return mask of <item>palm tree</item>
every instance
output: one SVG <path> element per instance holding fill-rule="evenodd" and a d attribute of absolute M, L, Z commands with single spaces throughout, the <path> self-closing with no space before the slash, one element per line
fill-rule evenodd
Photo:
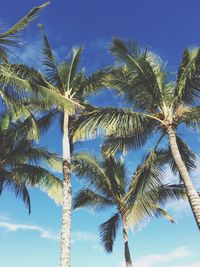
<path fill-rule="evenodd" d="M 0 123 L 0 193 L 6 189 L 14 193 L 18 197 L 22 199 L 31 213 L 31 206 L 28 188 L 33 187 L 38 188 L 48 193 L 49 196 L 59 203 L 61 202 L 62 181 L 50 172 L 50 168 L 55 170 L 61 167 L 61 161 L 56 154 L 50 153 L 46 149 L 36 146 L 33 139 L 31 119 L 29 118 L 22 122 L 21 121 L 13 122 L 10 119 L 10 114 L 5 113 L 1 116 Z"/>
<path fill-rule="evenodd" d="M 125 165 L 122 159 L 116 159 L 113 157 L 103 158 L 103 161 L 87 153 L 79 153 L 74 155 L 74 172 L 80 177 L 84 177 L 88 181 L 88 185 L 77 193 L 74 199 L 74 209 L 88 206 L 100 210 L 107 208 L 111 208 L 116 210 L 115 214 L 108 220 L 100 225 L 99 229 L 100 231 L 101 243 L 104 247 L 107 253 L 111 253 L 113 249 L 113 245 L 116 237 L 116 233 L 120 223 L 122 225 L 124 245 L 124 254 L 126 265 L 128 267 L 133 267 L 128 242 L 128 228 L 133 224 L 135 225 L 154 215 L 158 216 L 162 215 L 166 217 L 172 222 L 174 222 L 173 218 L 164 210 L 160 207 L 160 203 L 164 204 L 169 199 L 174 199 L 184 197 L 184 190 L 181 186 L 173 185 L 164 185 L 161 181 L 163 173 L 163 166 L 166 161 L 166 152 L 161 150 L 152 150 L 147 156 L 143 163 L 139 165 L 134 174 L 131 181 L 127 178 Z"/>
<path fill-rule="evenodd" d="M 57 64 L 50 45 L 43 27 L 39 25 L 42 31 L 44 46 L 43 52 L 44 58 L 42 62 L 45 68 L 45 77 L 34 69 L 24 65 L 12 65 L 13 71 L 16 76 L 16 80 L 19 79 L 26 83 L 22 88 L 27 88 L 27 84 L 31 86 L 31 87 L 36 89 L 37 93 L 34 97 L 29 97 L 24 101 L 31 112 L 40 113 L 41 118 L 38 127 L 45 131 L 46 131 L 55 120 L 59 120 L 63 137 L 62 138 L 62 146 L 63 150 L 62 154 L 63 168 L 63 192 L 62 215 L 61 243 L 60 262 L 60 267 L 70 267 L 71 231 L 71 218 L 72 204 L 71 181 L 71 169 L 72 137 L 73 128 L 72 126 L 74 118 L 79 115 L 81 109 L 91 109 L 90 105 L 86 102 L 86 97 L 95 92 L 102 86 L 101 79 L 104 74 L 104 71 L 99 71 L 87 77 L 83 70 L 79 70 L 79 66 L 80 56 L 82 51 L 82 47 L 72 48 L 71 57 L 67 59 L 59 64 Z"/>
<path fill-rule="evenodd" d="M 177 130 L 181 124 L 195 129 L 199 129 L 200 107 L 198 103 L 200 95 L 200 49 L 185 49 L 183 55 L 181 63 L 178 70 L 176 80 L 170 80 L 170 76 L 160 58 L 147 49 L 140 49 L 134 42 L 126 42 L 118 38 L 114 38 L 110 50 L 112 54 L 120 64 L 117 68 L 113 68 L 104 83 L 110 88 L 116 89 L 130 107 L 126 109 L 109 107 L 107 108 L 93 110 L 82 118 L 82 124 L 78 131 L 83 133 L 86 129 L 86 136 L 94 135 L 98 127 L 103 128 L 107 138 L 104 148 L 104 153 L 113 153 L 120 149 L 123 150 L 140 147 L 155 133 L 161 134 L 161 137 L 168 136 L 170 146 L 172 155 L 185 187 L 190 205 L 196 220 L 197 225 L 200 230 L 200 198 L 190 178 L 189 170 L 185 164 L 183 157 L 180 151 L 182 143 L 178 145 Z"/>
<path fill-rule="evenodd" d="M 38 101 L 42 101 L 46 104 L 46 109 L 51 107 L 55 105 L 55 103 L 68 110 L 69 114 L 73 113 L 76 108 L 80 106 L 71 99 L 69 99 L 58 94 L 58 90 L 46 81 L 40 74 L 29 68 L 21 64 L 11 64 L 8 57 L 12 54 L 9 48 L 11 46 L 20 46 L 22 43 L 19 34 L 29 25 L 31 21 L 35 19 L 40 11 L 50 3 L 46 1 L 46 3 L 37 7 L 32 9 L 26 16 L 19 20 L 16 24 L 6 31 L 0 34 L 0 63 L 1 61 L 0 70 L 0 97 L 3 105 L 7 110 L 12 111 L 14 118 L 17 119 L 21 117 L 27 118 L 32 116 L 32 124 L 36 132 L 38 131 L 35 119 L 27 103 L 34 97 Z M 38 139 L 38 135 L 34 138 Z"/>

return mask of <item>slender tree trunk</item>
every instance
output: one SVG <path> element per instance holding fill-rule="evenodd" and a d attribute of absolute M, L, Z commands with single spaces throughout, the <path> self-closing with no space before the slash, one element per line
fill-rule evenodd
<path fill-rule="evenodd" d="M 128 240 L 128 231 L 126 217 L 125 219 L 123 215 L 122 217 L 123 232 L 124 246 L 124 253 L 126 265 L 126 267 L 133 267 L 130 253 L 129 249 Z"/>
<path fill-rule="evenodd" d="M 63 134 L 63 194 L 62 215 L 61 240 L 60 239 L 61 244 L 60 257 L 60 267 L 70 267 L 71 242 L 71 221 L 72 203 L 71 182 L 71 178 L 70 157 L 70 149 L 69 128 L 69 117 L 68 113 L 64 110 Z"/>
<path fill-rule="evenodd" d="M 188 199 L 195 218 L 197 225 L 200 231 L 200 198 L 194 186 L 193 185 L 186 167 L 183 161 L 180 153 L 178 147 L 176 137 L 176 133 L 175 129 L 171 126 L 168 130 L 169 141 L 172 154 L 176 164 L 184 183 Z"/>

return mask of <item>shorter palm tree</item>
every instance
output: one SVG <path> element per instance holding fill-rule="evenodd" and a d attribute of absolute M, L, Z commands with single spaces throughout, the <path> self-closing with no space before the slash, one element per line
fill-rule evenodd
<path fill-rule="evenodd" d="M 105 79 L 105 84 L 107 88 L 115 89 L 122 97 L 126 108 L 120 108 L 108 107 L 94 110 L 86 114 L 84 118 L 81 118 L 78 131 L 85 134 L 80 138 L 89 138 L 94 136 L 98 129 L 100 129 L 100 134 L 104 133 L 107 137 L 106 144 L 104 152 L 114 153 L 119 150 L 127 150 L 141 147 L 150 138 L 156 133 L 161 136 L 166 135 L 171 150 L 171 154 L 186 190 L 188 199 L 195 219 L 198 227 L 200 230 L 200 198 L 190 176 L 189 170 L 185 164 L 181 149 L 178 143 L 178 133 L 183 125 L 199 131 L 200 123 L 200 108 L 199 104 L 200 96 L 200 48 L 184 50 L 182 59 L 177 72 L 176 82 L 166 68 L 166 64 L 156 55 L 148 49 L 141 49 L 136 43 L 118 38 L 113 38 L 110 51 L 117 61 L 118 67 L 112 69 Z"/>
<path fill-rule="evenodd" d="M 32 141 L 34 134 L 32 131 L 32 123 L 30 117 L 23 122 L 18 121 L 14 123 L 11 122 L 9 114 L 2 114 L 0 121 L 0 194 L 5 189 L 15 193 L 16 197 L 22 198 L 22 199 L 31 213 L 31 207 L 28 187 L 35 187 L 47 192 L 49 196 L 53 198 L 55 201 L 60 203 L 61 199 L 62 183 L 57 177 L 50 172 L 49 168 L 56 169 L 61 168 L 61 162 L 57 155 L 49 152 L 46 149 L 40 148 Z"/>
<path fill-rule="evenodd" d="M 75 155 L 73 163 L 75 173 L 80 177 L 85 177 L 89 182 L 88 186 L 77 193 L 74 199 L 74 209 L 88 206 L 100 210 L 106 208 L 115 208 L 116 210 L 115 214 L 108 220 L 99 226 L 101 239 L 101 243 L 104 247 L 107 253 L 111 253 L 113 249 L 113 244 L 115 240 L 117 229 L 120 223 L 122 224 L 124 244 L 124 253 L 126 265 L 128 267 L 132 267 L 132 262 L 128 244 L 128 228 L 132 225 L 136 225 L 149 217 L 162 215 L 166 217 L 172 222 L 174 222 L 173 218 L 164 210 L 160 206 L 160 204 L 165 204 L 168 199 L 184 198 L 184 190 L 182 186 L 178 185 L 164 185 L 161 181 L 161 177 L 163 174 L 163 165 L 165 164 L 169 154 L 162 150 L 152 150 L 148 155 L 143 163 L 139 165 L 130 182 L 126 175 L 125 165 L 122 159 L 115 159 L 114 157 L 106 158 L 100 161 L 92 155 L 81 153 Z"/>

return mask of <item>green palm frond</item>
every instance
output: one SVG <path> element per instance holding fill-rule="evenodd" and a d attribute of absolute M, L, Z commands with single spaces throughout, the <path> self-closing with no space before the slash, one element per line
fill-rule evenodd
<path fill-rule="evenodd" d="M 72 162 L 73 166 L 73 170 L 77 177 L 85 178 L 89 183 L 89 185 L 94 186 L 96 190 L 100 191 L 104 195 L 108 197 L 112 196 L 112 186 L 111 182 L 108 177 L 107 177 L 103 168 L 96 157 L 87 153 L 81 153 L 81 152 L 73 155 Z"/>
<path fill-rule="evenodd" d="M 19 40 L 17 39 L 17 35 L 27 27 L 30 23 L 32 21 L 36 18 L 37 18 L 39 12 L 49 4 L 49 2 L 47 2 L 45 3 L 32 9 L 26 16 L 21 19 L 14 25 L 9 29 L 6 31 L 2 33 L 0 33 L 0 59 L 5 62 L 7 62 L 10 52 L 8 48 L 10 46 L 15 46 L 20 44 Z"/>
<path fill-rule="evenodd" d="M 37 188 L 47 193 L 49 197 L 51 197 L 56 203 L 61 204 L 62 202 L 62 184 L 61 180 L 47 170 L 41 167 L 36 166 L 28 164 L 25 164 L 21 165 L 17 165 L 13 170 L 11 174 L 11 175 L 19 180 L 22 180 L 26 186 L 31 187 Z"/>
<path fill-rule="evenodd" d="M 122 158 L 118 159 L 114 159 L 116 158 L 110 156 L 109 158 L 105 158 L 102 164 L 102 166 L 104 170 L 106 176 L 109 180 L 112 188 L 112 191 L 113 197 L 118 198 L 119 196 L 119 198 L 125 194 L 125 191 L 127 183 L 126 171 L 125 168 L 124 161 Z"/>
<path fill-rule="evenodd" d="M 110 50 L 112 54 L 115 58 L 121 62 L 126 64 L 128 69 L 132 75 L 131 87 L 133 92 L 129 98 L 133 100 L 133 98 L 138 106 L 139 104 L 141 108 L 151 110 L 159 105 L 161 101 L 162 97 L 162 91 L 163 81 L 162 81 L 164 77 L 162 73 L 162 66 L 159 66 L 158 60 L 155 65 L 155 56 L 147 50 L 140 50 L 136 44 L 132 42 L 126 42 L 119 38 L 113 38 L 112 44 Z"/>
<path fill-rule="evenodd" d="M 147 141 L 152 135 L 157 124 L 158 123 L 154 120 L 148 120 L 144 125 L 144 127 L 140 127 L 137 131 L 133 132 L 129 135 L 120 136 L 116 136 L 115 134 L 107 136 L 102 146 L 102 152 L 105 156 L 114 155 L 118 152 L 120 151 L 124 153 L 124 154 L 131 149 L 136 149 L 144 145 Z"/>
<path fill-rule="evenodd" d="M 160 207 L 158 206 L 156 206 L 156 216 L 163 216 L 171 222 L 173 223 L 177 223 L 176 222 L 170 214 L 166 211 Z"/>
<path fill-rule="evenodd" d="M 91 95 L 96 93 L 99 92 L 99 88 L 100 90 L 103 86 L 104 88 L 104 79 L 109 69 L 110 68 L 104 68 L 106 69 L 98 70 L 90 75 L 84 78 L 86 79 L 83 82 L 82 89 L 83 87 L 83 95 L 84 97 L 91 96 Z"/>
<path fill-rule="evenodd" d="M 136 171 L 133 175 L 132 181 L 129 187 L 128 192 L 126 197 L 128 200 L 128 202 L 133 203 L 130 205 L 134 205 L 134 201 L 138 198 L 138 196 L 143 194 L 144 191 L 148 191 L 152 189 L 152 188 L 156 188 L 162 184 L 161 180 L 164 174 L 164 165 L 166 164 L 167 160 L 167 156 L 165 151 L 163 150 L 158 150 L 152 149 L 146 157 L 144 161 L 138 166 Z"/>
<path fill-rule="evenodd" d="M 193 128 L 195 130 L 199 131 L 200 127 L 200 106 L 195 106 L 197 107 L 188 107 L 187 109 L 181 117 L 180 119 L 180 123 L 182 122 L 186 124 L 189 128 Z"/>
<path fill-rule="evenodd" d="M 185 199 L 186 196 L 185 191 L 182 185 L 161 185 L 159 186 L 143 192 L 142 194 L 138 195 L 137 199 L 134 201 L 134 205 L 131 205 L 131 203 L 127 203 L 132 206 L 128 207 L 127 217 L 128 219 L 128 223 L 130 226 L 133 225 L 135 226 L 143 222 L 148 218 L 152 218 L 155 215 L 159 215 L 158 212 L 158 206 L 162 205 L 166 205 L 169 200 Z"/>
<path fill-rule="evenodd" d="M 59 75 L 58 67 L 55 59 L 49 42 L 43 26 L 41 25 L 43 24 L 39 24 L 39 26 L 42 32 L 43 42 L 43 47 L 44 45 L 43 51 L 44 59 L 43 57 L 42 63 L 45 67 L 45 71 L 48 81 L 53 84 L 57 86 L 61 91 L 61 93 L 64 93 L 62 87 L 63 89 L 63 85 Z"/>
<path fill-rule="evenodd" d="M 149 116 L 138 112 L 135 112 L 129 109 L 110 108 L 104 108 L 94 109 L 93 111 L 84 113 L 77 121 L 77 123 L 79 126 L 77 130 L 74 134 L 74 139 L 91 139 L 99 135 L 114 135 L 117 137 L 129 136 L 138 133 L 138 137 L 140 134 L 140 138 L 142 138 L 142 134 L 144 134 L 145 130 L 149 131 L 148 126 L 146 129 L 146 125 L 150 125 L 150 121 L 155 125 L 156 122 L 154 121 L 153 116 Z"/>
<path fill-rule="evenodd" d="M 71 89 L 72 91 L 71 84 L 77 72 L 80 59 L 80 54 L 81 56 L 82 49 L 81 47 L 77 48 L 74 47 L 72 50 L 72 59 L 69 66 L 69 71 L 68 75 L 67 82 L 66 92 L 70 93 Z"/>
<path fill-rule="evenodd" d="M 115 213 L 110 219 L 104 223 L 100 225 L 99 229 L 101 241 L 101 243 L 104 247 L 107 253 L 111 253 L 113 249 L 113 245 L 116 237 L 117 229 L 119 225 L 120 216 L 119 213 Z"/>
<path fill-rule="evenodd" d="M 176 100 L 177 103 L 182 102 L 189 104 L 200 101 L 199 100 L 200 94 L 200 89 L 199 91 L 200 85 L 200 51 L 199 47 L 194 49 L 185 49 L 183 53 L 182 61 L 179 68 L 177 81 L 177 85 L 175 90 L 175 94 Z"/>
<path fill-rule="evenodd" d="M 32 131 L 32 125 L 30 117 L 23 121 L 12 121 L 13 118 L 4 113 L 0 121 L 0 159 L 1 167 L 0 171 L 1 181 L 1 191 L 5 188 L 11 190 L 18 196 L 23 198 L 27 206 L 28 204 L 27 187 L 35 187 L 44 191 L 57 202 L 61 204 L 62 196 L 61 192 L 62 190 L 62 182 L 54 175 L 49 170 L 61 171 L 62 167 L 62 163 L 60 159 L 57 155 L 35 145 L 33 138 L 30 138 L 30 131 Z M 6 117 L 10 117 L 5 121 Z"/>
<path fill-rule="evenodd" d="M 56 109 L 52 109 L 54 110 L 51 110 L 45 114 L 40 118 L 37 120 L 37 124 L 40 130 L 40 133 L 46 133 L 50 128 L 53 124 L 56 119 L 60 117 L 60 112 Z"/>
<path fill-rule="evenodd" d="M 9 191 L 15 194 L 16 198 L 22 199 L 22 200 L 28 209 L 29 215 L 31 212 L 31 203 L 29 193 L 25 184 L 25 183 L 22 182 L 14 177 L 12 177 L 12 175 L 8 173 L 7 174 L 6 176 L 2 176 L 2 172 L 0 175 L 1 176 L 0 189 L 0 195 L 2 191 L 5 190 Z M 3 178 L 7 177 L 6 178 L 6 179 Z"/>
<path fill-rule="evenodd" d="M 78 194 L 75 195 L 74 202 L 74 206 L 73 204 L 74 209 L 80 208 L 83 207 L 91 207 L 95 209 L 101 210 L 109 207 L 109 208 L 113 206 L 114 205 L 112 200 L 102 195 L 98 194 L 91 190 L 86 188 L 79 191 Z"/>
<path fill-rule="evenodd" d="M 183 184 L 167 184 L 160 186 L 158 189 L 158 201 L 161 205 L 165 205 L 169 200 L 175 200 L 186 199 L 186 191 Z"/>
<path fill-rule="evenodd" d="M 70 98 L 65 97 L 60 94 L 58 89 L 50 84 L 45 80 L 41 74 L 32 68 L 24 65 L 11 65 L 7 64 L 7 65 L 0 66 L 0 83 L 4 85 L 4 88 L 11 87 L 13 91 L 17 94 L 16 99 L 19 101 L 23 102 L 23 101 L 28 103 L 30 101 L 30 97 L 33 96 L 35 99 L 35 105 L 38 99 L 40 104 L 42 99 L 45 104 L 46 108 L 50 108 L 56 105 L 61 107 L 67 109 L 69 113 L 74 113 L 76 108 L 82 108 L 82 106 L 77 102 Z"/>

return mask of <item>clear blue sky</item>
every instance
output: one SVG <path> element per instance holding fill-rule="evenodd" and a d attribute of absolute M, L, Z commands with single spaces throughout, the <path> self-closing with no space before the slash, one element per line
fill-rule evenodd
<path fill-rule="evenodd" d="M 200 18 L 199 14 L 200 4 L 199 0 L 170 0 L 166 1 L 156 0 L 128 0 L 124 1 L 114 0 L 102 0 L 98 1 L 92 0 L 53 0 L 50 6 L 43 11 L 38 21 L 44 25 L 57 57 L 60 58 L 66 56 L 73 45 L 82 44 L 86 47 L 82 60 L 82 65 L 89 72 L 111 63 L 112 59 L 108 53 L 106 48 L 112 36 L 119 36 L 137 41 L 143 45 L 147 45 L 161 55 L 163 59 L 168 61 L 168 69 L 175 71 L 180 58 L 183 48 L 189 46 L 200 46 Z M 61 211 L 46 195 L 36 191 L 31 191 L 32 203 L 32 214 L 29 216 L 23 204 L 9 193 L 4 193 L 0 198 L 0 267 L 53 267 L 58 266 L 59 258 L 59 243 L 58 239 L 61 220 Z M 135 267 L 200 267 L 200 236 L 191 213 L 186 203 L 170 203 L 168 209 L 175 217 L 177 224 L 173 225 L 163 219 L 154 219 L 136 232 L 130 232 L 130 246 L 133 259 L 136 263 Z M 75 211 L 73 216 L 72 251 L 72 267 L 123 267 L 123 251 L 120 232 L 112 255 L 107 255 L 99 245 L 97 226 L 109 217 L 110 212 L 97 214 L 89 210 Z M 20 58 L 26 63 L 39 67 L 41 41 L 36 22 L 25 34 L 26 46 L 22 49 L 16 51 L 16 62 Z M 10 26 L 26 13 L 32 7 L 40 4 L 44 1 L 22 0 L 3 0 L 1 4 L 1 23 Z M 59 133 L 56 124 L 46 137 L 42 139 L 42 144 L 59 153 L 61 152 L 61 142 Z M 200 150 L 200 135 L 190 132 L 182 134 L 185 139 L 199 156 Z M 93 99 L 96 104 L 101 105 L 118 104 L 116 99 L 110 92 L 101 94 L 99 100 Z M 131 174 L 138 162 L 139 152 L 133 152 L 128 155 L 127 166 Z M 192 175 L 195 183 L 200 189 L 200 163 L 197 171 Z M 98 150 L 98 142 L 82 145 L 81 148 L 93 150 Z M 74 178 L 73 186 L 75 192 L 80 185 Z M 143 153 L 149 149 L 151 142 L 143 149 Z M 168 178 L 172 177 L 170 171 L 166 170 Z"/>

